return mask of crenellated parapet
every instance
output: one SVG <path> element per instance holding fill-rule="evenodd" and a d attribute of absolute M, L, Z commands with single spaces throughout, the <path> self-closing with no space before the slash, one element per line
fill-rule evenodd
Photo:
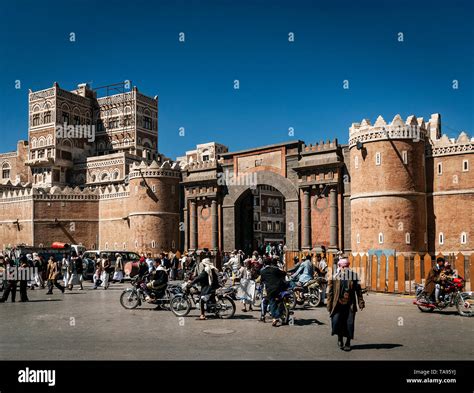
<path fill-rule="evenodd" d="M 416 141 L 424 141 L 426 137 L 427 133 L 426 125 L 422 117 L 417 119 L 414 115 L 409 116 L 405 122 L 398 113 L 394 118 L 391 123 L 387 123 L 382 116 L 379 116 L 373 126 L 369 119 L 363 119 L 361 123 L 353 123 L 349 130 L 349 146 L 352 147 L 359 143 L 364 143 L 368 142 L 398 139 L 410 139 Z"/>
<path fill-rule="evenodd" d="M 461 132 L 457 138 L 450 138 L 445 134 L 440 138 L 431 142 L 431 144 L 427 145 L 427 156 L 433 157 L 454 155 L 463 154 L 474 153 L 474 137 L 469 137 L 465 132 Z"/>
<path fill-rule="evenodd" d="M 151 164 L 147 164 L 144 160 L 140 164 L 136 163 L 130 167 L 130 171 L 129 178 L 130 180 L 141 177 L 166 177 L 175 178 L 179 179 L 181 175 L 179 164 L 177 162 L 165 161 L 163 163 L 159 163 L 154 160 Z"/>
<path fill-rule="evenodd" d="M 308 144 L 303 144 L 302 147 L 302 153 L 323 152 L 333 150 L 337 148 L 338 146 L 338 141 L 339 140 L 335 139 L 333 141 L 327 140 L 326 142 L 322 141 L 318 143 L 312 144 L 306 145 Z"/>

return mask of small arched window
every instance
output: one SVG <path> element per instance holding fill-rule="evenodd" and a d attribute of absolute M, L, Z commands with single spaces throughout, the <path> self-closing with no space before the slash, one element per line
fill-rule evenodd
<path fill-rule="evenodd" d="M 379 233 L 378 236 L 378 242 L 379 244 L 383 244 L 384 242 L 384 237 L 383 233 Z"/>
<path fill-rule="evenodd" d="M 444 243 L 444 235 L 441 231 L 439 234 L 438 241 L 440 245 L 443 245 Z"/>
<path fill-rule="evenodd" d="M 406 244 L 410 244 L 411 242 L 411 236 L 409 232 L 408 231 L 405 235 L 405 240 Z"/>
<path fill-rule="evenodd" d="M 460 243 L 464 245 L 467 244 L 467 234 L 466 232 L 462 232 L 460 238 Z"/>
<path fill-rule="evenodd" d="M 4 163 L 2 166 L 2 179 L 9 179 L 10 177 L 11 167 L 9 163 Z"/>

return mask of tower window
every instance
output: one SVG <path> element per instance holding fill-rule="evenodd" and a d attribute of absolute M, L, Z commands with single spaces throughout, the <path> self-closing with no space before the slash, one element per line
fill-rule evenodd
<path fill-rule="evenodd" d="M 442 163 L 438 163 L 437 166 L 437 173 L 438 175 L 442 175 Z"/>
<path fill-rule="evenodd" d="M 146 129 L 147 129 L 151 130 L 152 128 L 152 122 L 150 117 L 146 116 L 144 116 L 143 121 L 145 130 Z"/>
<path fill-rule="evenodd" d="M 151 243 L 151 247 L 154 248 L 156 248 L 156 243 L 154 239 Z"/>
<path fill-rule="evenodd" d="M 462 232 L 460 238 L 460 243 L 464 245 L 467 244 L 467 236 L 466 232 Z"/>
<path fill-rule="evenodd" d="M 51 113 L 52 112 L 48 111 L 44 113 L 44 123 L 46 124 L 51 122 Z"/>
<path fill-rule="evenodd" d="M 381 164 L 381 153 L 379 152 L 377 152 L 375 156 L 375 164 L 378 166 L 382 165 Z"/>
<path fill-rule="evenodd" d="M 359 163 L 358 156 L 355 156 L 354 162 L 356 170 L 357 169 L 359 168 Z"/>
<path fill-rule="evenodd" d="M 383 233 L 379 233 L 378 236 L 378 242 L 379 244 L 383 244 L 384 242 L 384 237 Z"/>
<path fill-rule="evenodd" d="M 65 112 L 62 112 L 62 122 L 66 124 L 69 124 L 69 113 Z"/>
<path fill-rule="evenodd" d="M 37 115 L 33 115 L 33 126 L 38 126 L 40 123 L 40 119 L 39 114 L 35 114 Z"/>
<path fill-rule="evenodd" d="M 361 234 L 357 233 L 356 238 L 356 243 L 359 244 L 360 244 L 360 235 Z"/>
<path fill-rule="evenodd" d="M 408 231 L 405 235 L 405 240 L 406 244 L 410 244 L 411 242 L 411 237 L 409 232 Z"/>
<path fill-rule="evenodd" d="M 10 172 L 11 168 L 9 164 L 7 163 L 6 163 L 2 165 L 2 178 L 5 179 L 9 179 L 10 177 Z"/>
<path fill-rule="evenodd" d="M 467 160 L 463 160 L 462 168 L 463 172 L 465 172 L 469 171 L 469 161 Z"/>
<path fill-rule="evenodd" d="M 408 164 L 408 152 L 406 151 L 402 151 L 402 154 L 403 162 L 405 165 Z"/>
<path fill-rule="evenodd" d="M 440 245 L 443 245 L 444 243 L 444 235 L 441 231 L 439 234 L 439 238 L 438 240 Z"/>

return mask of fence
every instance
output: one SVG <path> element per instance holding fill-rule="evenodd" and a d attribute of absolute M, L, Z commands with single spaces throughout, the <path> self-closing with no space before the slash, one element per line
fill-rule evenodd
<path fill-rule="evenodd" d="M 375 255 L 370 258 L 367 254 L 357 254 L 348 256 L 352 269 L 358 272 L 360 277 L 362 287 L 371 291 L 401 294 L 415 294 L 415 283 L 424 283 L 426 277 L 429 271 L 434 265 L 435 261 L 430 254 L 409 256 L 400 255 L 387 257 L 383 255 L 379 258 Z M 466 280 L 466 285 L 465 290 L 470 291 L 474 290 L 474 254 L 469 255 L 460 253 L 445 256 L 446 260 L 450 262 L 453 268 L 458 274 Z M 309 252 L 287 252 L 285 256 L 288 269 L 294 266 L 293 261 L 294 256 L 298 256 L 300 259 L 306 256 Z M 334 267 L 334 254 L 328 254 L 327 262 L 329 267 Z M 435 256 L 443 256 L 441 253 Z"/>

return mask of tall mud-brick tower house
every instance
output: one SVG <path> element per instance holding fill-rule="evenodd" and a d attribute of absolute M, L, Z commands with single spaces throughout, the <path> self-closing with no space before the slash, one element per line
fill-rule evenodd
<path fill-rule="evenodd" d="M 353 252 L 366 252 L 371 249 L 385 249 L 408 253 L 427 251 L 427 222 L 425 162 L 426 125 L 423 120 L 410 115 L 405 121 L 397 114 L 389 125 L 380 115 L 373 126 L 366 118 L 360 123 L 351 124 L 349 138 L 351 177 L 351 243 Z"/>

